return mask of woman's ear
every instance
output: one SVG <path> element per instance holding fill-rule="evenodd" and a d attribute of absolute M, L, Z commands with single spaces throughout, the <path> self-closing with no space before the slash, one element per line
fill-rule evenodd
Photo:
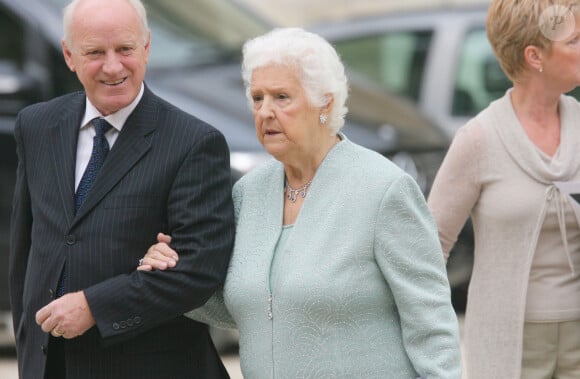
<path fill-rule="evenodd" d="M 328 114 L 331 112 L 333 106 L 334 100 L 333 96 L 331 94 L 327 94 L 326 96 L 327 102 L 322 108 L 321 106 L 321 113 Z"/>
<path fill-rule="evenodd" d="M 528 66 L 531 69 L 535 71 L 543 72 L 543 68 L 544 52 L 536 46 L 530 45 L 524 49 L 524 58 Z"/>

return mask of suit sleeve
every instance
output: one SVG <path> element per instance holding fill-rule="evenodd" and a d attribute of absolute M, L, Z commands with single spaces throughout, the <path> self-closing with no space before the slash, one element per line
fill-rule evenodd
<path fill-rule="evenodd" d="M 10 233 L 9 269 L 10 300 L 16 337 L 18 337 L 17 329 L 20 323 L 23 310 L 23 295 L 26 270 L 31 242 L 32 215 L 30 197 L 26 175 L 24 149 L 21 133 L 20 116 L 19 116 L 16 123 L 15 130 L 15 136 L 17 147 L 18 162 L 16 180 L 12 209 Z"/>
<path fill-rule="evenodd" d="M 379 209 L 375 242 L 375 258 L 393 294 L 399 315 L 405 349 L 417 373 L 423 378 L 460 378 L 461 366 L 458 323 L 450 300 L 450 289 L 435 225 L 421 192 L 416 183 L 407 175 L 402 175 L 386 191 Z"/>
<path fill-rule="evenodd" d="M 224 297 L 224 289 L 220 289 L 201 307 L 192 310 L 186 313 L 185 316 L 194 320 L 205 323 L 218 328 L 225 329 L 237 329 L 237 326 L 233 317 L 227 308 Z M 241 206 L 243 198 L 243 180 L 238 180 L 233 187 L 233 200 L 236 226 L 238 221 Z M 232 269 L 230 265 L 230 270 Z"/>
<path fill-rule="evenodd" d="M 194 144 L 173 181 L 167 205 L 168 233 L 172 235 L 172 248 L 180 254 L 178 266 L 172 270 L 147 272 L 137 271 L 115 277 L 87 288 L 84 292 L 101 336 L 108 342 L 122 341 L 204 304 L 223 284 L 233 245 L 234 229 L 234 219 L 231 192 L 231 180 L 228 147 L 222 134 L 215 131 L 206 134 Z M 134 322 L 138 318 L 141 328 L 118 328 L 119 322 L 128 318 Z"/>

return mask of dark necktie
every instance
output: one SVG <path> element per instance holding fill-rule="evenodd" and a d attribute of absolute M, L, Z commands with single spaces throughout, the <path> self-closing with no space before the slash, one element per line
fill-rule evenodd
<path fill-rule="evenodd" d="M 78 186 L 75 196 L 75 214 L 79 210 L 92 186 L 93 183 L 109 151 L 109 146 L 105 134 L 112 127 L 104 118 L 95 118 L 92 122 L 94 126 L 96 134 L 93 140 L 93 148 L 91 156 L 85 171 Z"/>
<path fill-rule="evenodd" d="M 96 134 L 93 139 L 93 147 L 91 157 L 79 184 L 75 196 L 75 214 L 76 214 L 84 201 L 93 184 L 94 180 L 103 164 L 107 154 L 109 151 L 109 146 L 105 136 L 105 133 L 113 127 L 103 118 L 95 118 L 92 121 Z M 57 288 L 57 297 L 63 296 L 66 292 L 66 281 L 67 277 L 65 264 Z"/>

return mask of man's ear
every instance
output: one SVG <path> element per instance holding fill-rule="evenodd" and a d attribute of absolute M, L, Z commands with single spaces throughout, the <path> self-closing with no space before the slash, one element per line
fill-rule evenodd
<path fill-rule="evenodd" d="M 61 40 L 61 45 L 64 58 L 66 63 L 70 70 L 70 71 L 75 72 L 76 70 L 74 62 L 72 58 L 72 52 L 68 47 L 66 44 L 65 39 Z"/>
<path fill-rule="evenodd" d="M 149 32 L 147 36 L 147 39 L 144 46 L 145 54 L 145 60 L 147 64 L 148 62 L 150 53 L 151 39 L 151 33 Z"/>

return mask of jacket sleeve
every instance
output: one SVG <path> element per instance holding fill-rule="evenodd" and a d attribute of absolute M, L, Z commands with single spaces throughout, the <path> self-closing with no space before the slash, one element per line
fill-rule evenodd
<path fill-rule="evenodd" d="M 167 202 L 167 232 L 172 235 L 172 247 L 180 256 L 179 264 L 171 270 L 146 272 L 138 271 L 116 276 L 85 289 L 85 294 L 99 331 L 105 342 L 118 342 L 156 326 L 188 311 L 203 305 L 224 282 L 233 244 L 234 230 L 234 219 L 231 192 L 231 180 L 228 148 L 222 133 L 214 131 L 205 134 L 194 144 L 174 178 Z M 140 328 L 118 329 L 118 320 L 126 320 L 128 315 L 139 316 Z"/>
<path fill-rule="evenodd" d="M 461 364 L 458 322 L 451 302 L 449 285 L 435 225 L 421 192 L 416 183 L 408 175 L 403 174 L 389 187 L 384 195 L 380 206 L 375 234 L 375 258 L 393 294 L 400 318 L 404 347 L 417 373 L 423 378 L 438 378 L 459 379 L 461 375 Z"/>
<path fill-rule="evenodd" d="M 30 197 L 27 183 L 23 142 L 21 136 L 21 132 L 20 115 L 16 121 L 15 132 L 15 136 L 17 147 L 18 163 L 15 188 L 12 209 L 10 233 L 9 264 L 9 277 L 11 309 L 13 317 L 13 323 L 16 337 L 18 338 L 17 330 L 20 323 L 23 310 L 23 295 L 26 270 L 31 243 L 32 215 Z"/>
<path fill-rule="evenodd" d="M 238 329 L 234 319 L 228 310 L 224 298 L 224 290 L 222 289 L 216 292 L 207 302 L 204 306 L 197 308 L 186 313 L 185 316 L 194 320 L 205 323 L 218 328 L 225 329 Z M 234 185 L 232 193 L 236 226 L 238 220 L 239 212 L 242 203 L 243 195 L 243 184 L 244 180 L 239 180 Z"/>
<path fill-rule="evenodd" d="M 205 323 L 212 326 L 223 329 L 236 329 L 237 327 L 232 317 L 225 306 L 223 295 L 223 290 L 218 290 L 203 306 L 185 313 L 185 316 L 194 320 Z"/>

